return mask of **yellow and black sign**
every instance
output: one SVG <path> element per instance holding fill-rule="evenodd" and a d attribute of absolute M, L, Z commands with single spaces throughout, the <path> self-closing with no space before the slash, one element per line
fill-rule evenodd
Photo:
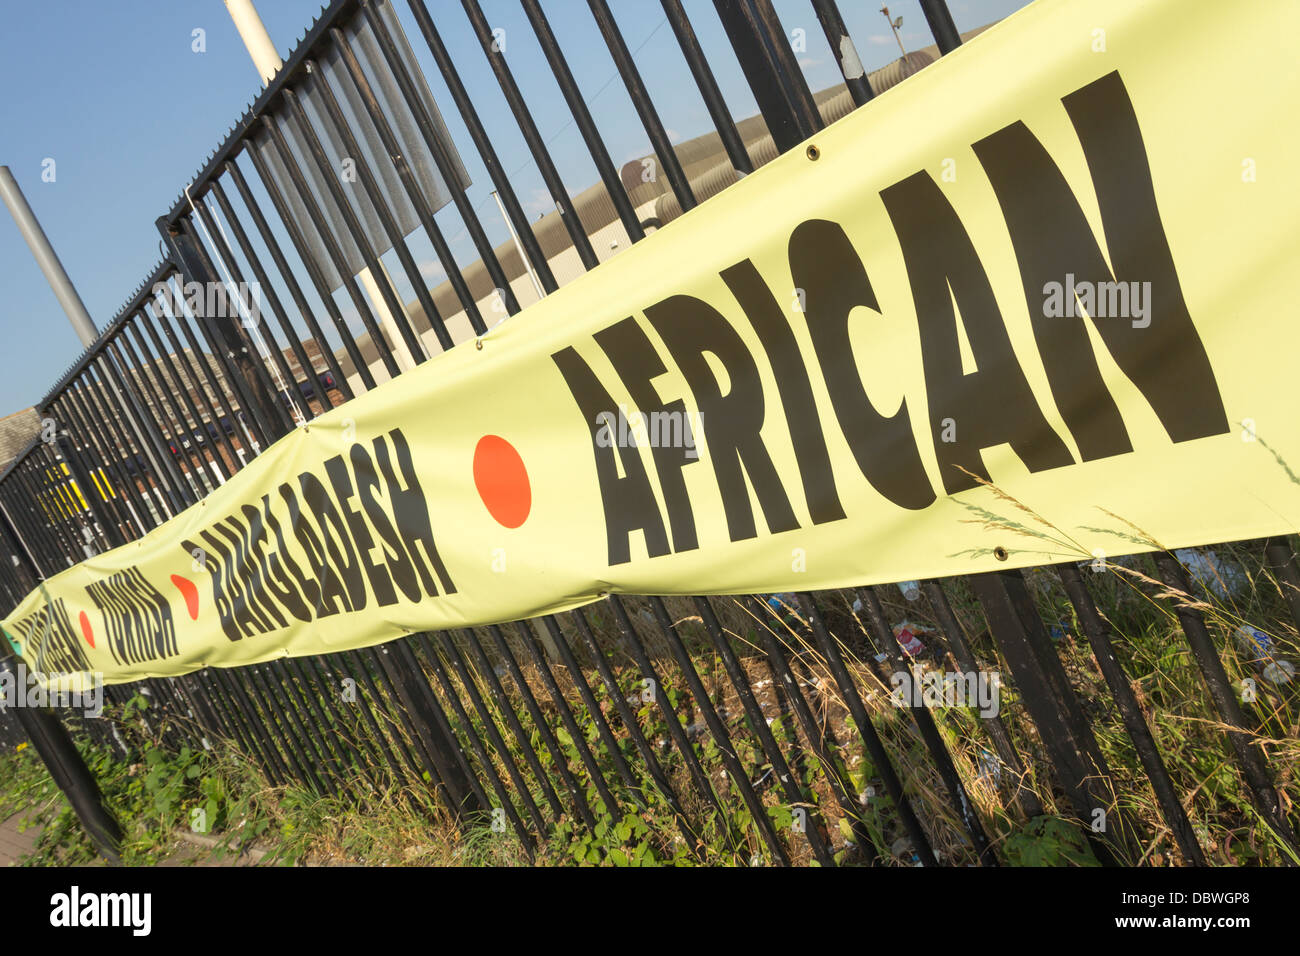
<path fill-rule="evenodd" d="M 65 462 L 60 462 L 55 466 L 44 468 L 45 482 L 42 492 L 47 500 L 42 500 L 42 507 L 49 521 L 64 520 L 90 513 L 90 508 L 80 487 L 72 476 L 68 466 Z M 90 477 L 95 486 L 94 493 L 103 502 L 117 497 L 106 471 L 100 466 L 90 473 Z"/>
<path fill-rule="evenodd" d="M 110 682 L 373 644 L 413 631 L 504 621 L 581 605 L 609 592 L 680 594 L 801 590 L 952 575 L 1290 532 L 1300 526 L 1300 444 L 1296 392 L 1300 345 L 1290 264 L 1300 259 L 1299 133 L 1284 111 L 1300 103 L 1300 77 L 1285 44 L 1300 31 L 1300 4 L 1262 1 L 1251 15 L 1225 19 L 1208 4 L 1038 1 L 626 252 L 493 330 L 475 347 L 460 347 L 325 415 L 280 441 L 206 499 L 133 544 L 95 557 L 50 579 L 3 623 L 25 654 L 51 673 L 101 670 Z M 1232 84 L 1209 63 L 1233 62 Z"/>

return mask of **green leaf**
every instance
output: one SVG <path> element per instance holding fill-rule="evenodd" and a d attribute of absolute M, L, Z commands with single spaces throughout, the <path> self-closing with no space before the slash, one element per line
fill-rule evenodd
<path fill-rule="evenodd" d="M 767 811 L 775 828 L 780 829 L 785 829 L 791 826 L 793 819 L 793 815 L 791 809 L 783 805 L 767 807 Z"/>

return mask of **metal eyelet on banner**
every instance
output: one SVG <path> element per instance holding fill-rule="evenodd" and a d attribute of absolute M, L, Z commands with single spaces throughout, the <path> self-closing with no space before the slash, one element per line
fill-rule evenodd
<path fill-rule="evenodd" d="M 510 316 L 507 315 L 502 317 L 489 328 L 488 328 L 480 335 L 475 338 L 476 350 L 482 350 L 485 338 L 503 324 Z"/>
<path fill-rule="evenodd" d="M 820 156 L 820 150 L 816 145 L 810 144 L 806 150 L 806 154 L 809 160 L 814 162 L 818 160 Z"/>
<path fill-rule="evenodd" d="M 1009 557 L 1009 553 L 1005 547 L 998 546 L 993 549 L 993 556 L 999 561 L 1006 561 Z"/>

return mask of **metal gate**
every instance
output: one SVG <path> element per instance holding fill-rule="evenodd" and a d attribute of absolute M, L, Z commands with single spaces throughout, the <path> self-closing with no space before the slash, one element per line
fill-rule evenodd
<path fill-rule="evenodd" d="M 1278 740 L 1295 734 L 1295 701 L 1265 682 L 1255 700 L 1241 701 L 1241 681 L 1254 673 L 1184 563 L 1163 552 L 1099 570 L 1075 565 L 843 591 L 729 598 L 618 597 L 560 616 L 402 638 L 374 648 L 109 687 L 112 702 L 145 693 L 172 746 L 241 747 L 275 784 L 295 783 L 362 801 L 388 786 L 435 792 L 445 807 L 532 846 L 559 839 L 584 861 L 663 861 L 957 865 L 1015 862 L 1012 837 L 1041 816 L 1072 820 L 1098 862 L 1132 864 L 1165 855 L 1204 866 L 1213 836 L 1196 801 L 1200 769 L 1162 757 L 1162 711 L 1174 707 L 1205 723 L 1232 772 L 1246 824 L 1267 830 L 1278 861 L 1296 862 L 1293 767 L 1280 790 L 1267 761 Z M 0 592 L 10 608 L 42 580 L 94 552 L 132 541 L 212 491 L 288 430 L 472 337 L 611 255 L 598 241 L 636 243 L 666 219 L 690 209 L 928 62 L 916 53 L 866 76 L 834 0 L 810 0 L 817 22 L 843 69 L 844 87 L 813 93 L 771 0 L 714 0 L 713 9 L 662 0 L 662 13 L 714 126 L 696 152 L 675 145 L 606 0 L 587 5 L 654 153 L 617 169 L 540 2 L 521 0 L 523 11 L 601 183 L 572 197 L 509 64 L 508 46 L 477 2 L 407 5 L 418 55 L 388 0 L 332 2 L 158 225 L 167 256 L 39 405 L 44 431 L 0 477 Z M 1203 694 L 1195 701 L 1160 700 L 1160 676 L 1114 637 L 1129 601 L 1143 605 L 1152 621 L 1175 615 L 1185 641 L 1176 666 L 1194 666 Z M 1260 581 L 1252 611 L 1300 625 L 1300 583 L 1291 540 L 1273 539 L 1222 547 Z M 510 117 L 557 210 L 530 222 L 482 116 Z M 463 151 L 488 173 L 513 238 L 495 247 L 467 194 Z M 713 70 L 719 56 L 734 56 L 761 114 L 738 122 L 730 113 Z M 1001 706 L 929 706 L 918 694 L 938 676 L 963 680 Z M 962 43 L 943 0 L 919 0 L 940 55 Z M 500 95 L 471 97 L 457 64 L 484 56 Z M 731 50 L 705 52 L 694 27 L 707 15 L 719 17 Z M 449 50 L 441 36 L 450 17 L 464 17 L 480 48 Z M 76 719 L 77 728 L 126 755 L 128 744 L 104 721 Z M 444 281 L 431 288 L 419 255 L 427 246 Z M 458 143 L 438 107 L 457 117 Z"/>

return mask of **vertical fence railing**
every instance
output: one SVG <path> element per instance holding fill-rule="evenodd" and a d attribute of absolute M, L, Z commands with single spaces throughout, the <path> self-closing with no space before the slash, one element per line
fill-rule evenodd
<path fill-rule="evenodd" d="M 892 675 L 917 674 L 918 661 L 893 636 L 897 612 L 875 587 L 855 591 L 736 599 L 618 597 L 575 611 L 507 625 L 417 634 L 376 647 L 108 688 L 110 703 L 146 696 L 153 730 L 172 746 L 239 748 L 271 781 L 362 801 L 390 790 L 426 794 L 467 819 L 511 829 L 530 853 L 560 826 L 590 830 L 639 815 L 664 821 L 663 854 L 779 863 L 999 863 L 988 804 L 976 797 L 982 765 L 961 747 L 959 719 L 909 703 L 898 720 L 880 704 Z M 169 255 L 37 408 L 48 428 L 0 476 L 0 595 L 10 608 L 43 579 L 96 552 L 136 539 L 215 489 L 288 430 L 488 328 L 488 309 L 519 312 L 519 295 L 465 190 L 460 148 L 486 169 L 541 292 L 559 289 L 556 269 L 482 120 L 481 102 L 500 99 L 555 205 L 571 251 L 586 271 L 599 266 L 599 256 L 488 18 L 476 0 L 462 0 L 463 28 L 479 45 L 452 53 L 442 39 L 453 11 L 410 0 L 406 7 L 470 140 L 454 143 L 393 5 L 385 0 L 334 1 L 158 225 Z M 1132 817 L 1024 574 L 1015 571 L 920 583 L 941 655 L 965 673 L 1005 670 L 1017 694 L 1017 714 L 988 717 L 969 736 L 1012 783 L 1008 801 L 1025 820 L 1052 811 L 1075 818 L 1102 863 L 1137 863 L 1153 840 Z M 733 56 L 779 154 L 801 145 L 827 124 L 770 0 L 714 0 L 731 50 L 707 52 L 680 0 L 662 0 L 663 13 L 730 166 L 740 175 L 756 167 L 714 75 L 719 56 Z M 1087 581 L 1073 564 L 1058 573 L 1167 829 L 1187 864 L 1205 865 L 1205 851 Z M 1254 809 L 1285 846 L 1296 847 L 1293 823 L 1253 736 L 1267 721 L 1240 706 L 1205 621 L 1189 603 L 1161 596 L 1178 617 Z M 636 244 L 647 231 L 541 2 L 521 0 L 521 8 L 627 239 Z M 700 203 L 613 9 L 603 0 L 589 0 L 589 12 L 680 210 Z M 857 107 L 878 92 L 856 64 L 841 58 L 853 42 L 835 1 L 811 3 Z M 1265 556 L 1300 627 L 1300 577 L 1287 539 L 1269 539 Z M 919 0 L 940 53 L 962 42 L 943 0 Z M 416 260 L 416 240 L 429 243 L 451 290 L 441 312 Z M 493 292 L 476 292 L 447 235 L 467 234 Z M 455 60 L 485 56 L 496 94 L 471 95 Z M 131 746 L 112 724 L 79 721 L 90 737 L 125 754 Z M 1155 563 L 1171 594 L 1192 589 L 1178 562 L 1164 554 Z M 0 740 L 19 733 L 0 713 Z M 352 162 L 350 181 L 337 175 L 342 157 Z"/>

